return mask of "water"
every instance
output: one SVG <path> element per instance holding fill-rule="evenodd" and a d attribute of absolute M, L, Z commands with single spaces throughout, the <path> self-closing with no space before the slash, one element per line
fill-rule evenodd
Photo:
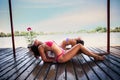
<path fill-rule="evenodd" d="M 43 35 L 37 36 L 36 40 L 37 39 L 43 41 L 52 40 L 56 41 L 58 44 L 64 39 L 69 38 L 74 38 L 79 36 L 80 37 L 85 41 L 85 46 L 106 46 L 107 44 L 107 37 L 106 33 L 81 33 L 77 34 L 62 34 L 48 35 Z M 3 37 L 5 38 L 0 38 L 0 48 L 7 48 L 12 47 L 12 41 L 11 37 Z M 28 44 L 25 38 L 26 37 L 21 36 L 23 37 L 19 36 L 21 37 L 15 37 L 15 47 L 27 47 Z M 110 34 L 111 36 L 111 46 L 120 46 L 120 33 L 112 33 Z"/>

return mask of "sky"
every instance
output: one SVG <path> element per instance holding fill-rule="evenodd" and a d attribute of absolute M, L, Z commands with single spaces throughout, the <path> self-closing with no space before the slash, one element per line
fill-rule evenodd
<path fill-rule="evenodd" d="M 106 27 L 107 23 L 106 25 L 107 15 L 106 16 L 107 8 L 107 0 L 11 0 L 12 2 L 13 21 L 14 27 L 14 31 L 26 31 L 27 26 L 28 27 L 31 27 L 33 31 L 40 32 L 55 32 L 78 31 L 84 29 L 93 29 L 96 27 L 101 26 Z M 0 32 L 10 32 L 10 24 L 9 13 L 8 0 L 0 0 Z M 111 28 L 113 27 L 120 26 L 120 15 L 119 17 L 120 12 L 120 8 L 119 3 L 120 5 L 120 0 L 110 0 L 111 2 L 110 6 L 111 5 L 110 9 L 111 13 Z"/>

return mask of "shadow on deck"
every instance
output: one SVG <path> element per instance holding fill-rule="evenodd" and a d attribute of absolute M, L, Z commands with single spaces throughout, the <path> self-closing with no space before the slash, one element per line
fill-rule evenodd
<path fill-rule="evenodd" d="M 28 49 L 20 47 L 21 48 L 16 48 L 16 61 L 14 60 L 12 50 L 11 48 L 0 49 L 0 80 L 44 80 L 42 79 L 49 80 L 120 80 L 120 46 L 114 46 L 116 47 L 111 47 L 111 54 L 107 55 L 106 56 L 106 60 L 102 61 L 94 61 L 94 59 L 83 54 L 81 54 L 73 58 L 69 61 L 65 63 L 61 64 L 56 63 L 44 63 L 41 59 L 37 60 L 34 57 L 28 50 Z M 90 47 L 87 49 L 98 52 L 102 52 L 106 51 L 104 47 L 100 48 L 96 48 Z"/>

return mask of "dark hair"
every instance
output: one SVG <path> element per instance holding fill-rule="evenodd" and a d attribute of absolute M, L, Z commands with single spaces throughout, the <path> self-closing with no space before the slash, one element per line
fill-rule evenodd
<path fill-rule="evenodd" d="M 80 43 L 80 44 L 84 45 L 84 41 L 82 40 L 76 40 L 76 44 Z"/>
<path fill-rule="evenodd" d="M 32 53 L 33 52 L 35 57 L 38 58 L 36 57 L 40 56 L 38 49 L 38 46 L 32 45 L 31 48 Z"/>

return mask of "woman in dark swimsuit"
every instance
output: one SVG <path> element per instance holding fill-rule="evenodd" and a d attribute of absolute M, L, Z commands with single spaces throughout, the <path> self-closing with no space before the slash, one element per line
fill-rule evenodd
<path fill-rule="evenodd" d="M 71 45 L 71 47 L 72 47 L 77 44 L 81 44 L 84 45 L 84 41 L 79 37 L 77 38 L 67 38 L 61 42 L 60 46 L 64 49 L 65 49 L 65 50 L 69 48 L 66 48 L 66 46 Z"/>

